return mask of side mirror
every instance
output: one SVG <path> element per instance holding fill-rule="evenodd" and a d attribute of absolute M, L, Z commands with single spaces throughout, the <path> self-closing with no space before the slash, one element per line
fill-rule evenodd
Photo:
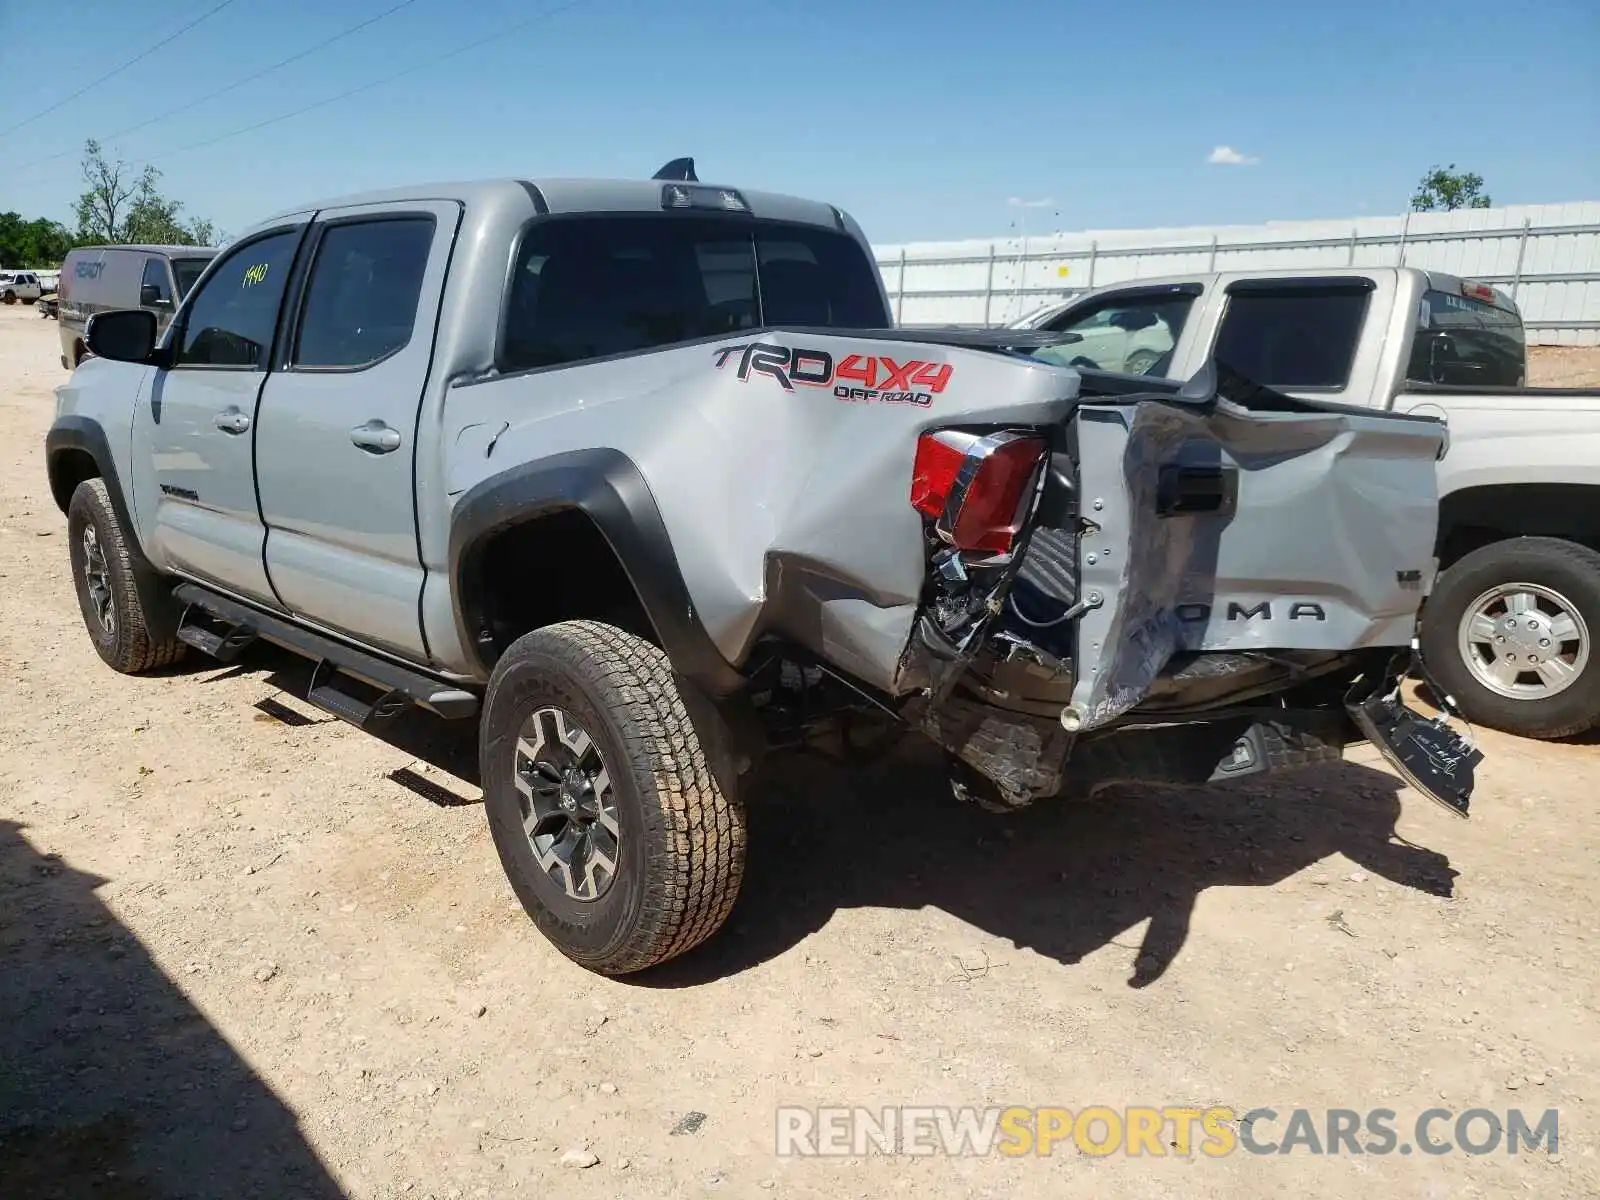
<path fill-rule="evenodd" d="M 163 295 L 157 284 L 141 284 L 140 293 L 140 305 L 147 307 L 160 307 L 164 308 L 172 306 L 172 302 Z"/>
<path fill-rule="evenodd" d="M 143 310 L 116 310 L 91 315 L 87 326 L 85 338 L 88 349 L 96 356 L 111 360 L 145 364 L 152 363 L 157 337 L 157 321 L 154 314 Z"/>

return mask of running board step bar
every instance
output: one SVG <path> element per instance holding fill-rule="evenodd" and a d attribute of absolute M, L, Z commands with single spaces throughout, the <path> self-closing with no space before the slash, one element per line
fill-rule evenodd
<path fill-rule="evenodd" d="M 325 658 L 315 666 L 306 699 L 313 705 L 363 730 L 368 730 L 399 715 L 413 705 L 413 698 L 401 690 L 394 688 L 384 691 L 346 673 Z M 369 701 L 361 697 L 361 692 L 381 693 Z"/>
<path fill-rule="evenodd" d="M 220 620 L 202 608 L 192 604 L 185 607 L 176 635 L 178 639 L 225 664 L 234 662 L 245 649 L 257 639 L 256 633 L 249 627 Z"/>
<path fill-rule="evenodd" d="M 200 624 L 191 623 L 186 613 L 184 627 L 194 631 L 181 639 L 209 653 L 208 645 L 212 637 L 225 649 L 239 639 L 234 655 L 257 636 L 317 661 L 307 699 L 319 707 L 360 727 L 398 711 L 398 706 L 413 703 L 447 719 L 467 719 L 479 713 L 479 698 L 473 693 L 246 604 L 191 583 L 179 584 L 173 594 L 178 601 L 201 611 L 228 628 L 226 634 L 218 634 Z M 352 694 L 349 679 L 380 693 L 375 703 Z"/>

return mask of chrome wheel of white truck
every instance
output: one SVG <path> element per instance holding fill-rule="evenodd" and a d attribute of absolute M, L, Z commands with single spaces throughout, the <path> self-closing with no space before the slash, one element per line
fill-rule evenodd
<path fill-rule="evenodd" d="M 1422 616 L 1421 641 L 1425 661 L 1436 678 L 1473 721 L 1526 736 L 1552 738 L 1580 733 L 1600 721 L 1600 670 L 1592 653 L 1593 630 L 1600 629 L 1600 554 L 1583 546 L 1558 539 L 1529 537 L 1502 540 L 1465 555 L 1442 574 Z"/>
<path fill-rule="evenodd" d="M 1475 678 L 1493 693 L 1517 700 L 1545 700 L 1562 693 L 1581 677 L 1589 658 L 1590 633 L 1576 605 L 1561 593 L 1541 585 L 1519 581 L 1490 587 L 1470 604 L 1458 624 L 1458 651 Z"/>

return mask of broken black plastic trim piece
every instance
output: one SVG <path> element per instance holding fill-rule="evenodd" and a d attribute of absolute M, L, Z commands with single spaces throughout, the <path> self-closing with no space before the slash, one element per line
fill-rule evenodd
<path fill-rule="evenodd" d="M 1411 786 L 1459 817 L 1466 818 L 1474 785 L 1474 769 L 1484 755 L 1441 720 L 1428 720 L 1406 707 L 1399 693 L 1400 672 L 1391 670 L 1375 681 L 1358 683 L 1345 700 L 1348 712 L 1360 730 Z"/>

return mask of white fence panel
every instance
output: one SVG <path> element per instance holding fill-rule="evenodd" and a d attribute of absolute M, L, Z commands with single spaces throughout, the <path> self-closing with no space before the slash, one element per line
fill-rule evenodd
<path fill-rule="evenodd" d="M 1159 276 L 1229 270 L 1417 266 L 1492 283 L 1511 294 L 1521 309 L 1533 344 L 1600 345 L 1600 201 L 1335 220 L 1266 223 L 1262 225 L 1055 233 L 1032 237 L 879 247 L 874 250 L 899 323 L 907 325 L 1008 323 L 1046 304 L 1093 288 Z"/>

